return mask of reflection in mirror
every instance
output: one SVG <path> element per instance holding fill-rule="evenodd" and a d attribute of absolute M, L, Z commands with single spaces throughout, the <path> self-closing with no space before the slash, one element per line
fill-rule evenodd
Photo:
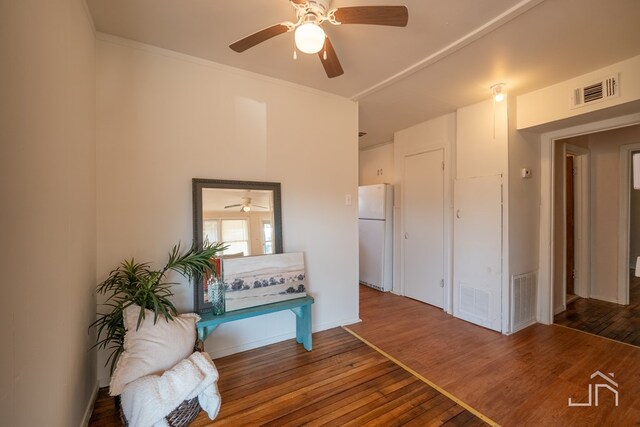
<path fill-rule="evenodd" d="M 223 242 L 228 246 L 223 255 L 228 256 L 272 254 L 274 250 L 273 239 L 273 190 L 230 189 L 204 188 L 202 192 L 203 206 L 203 237 L 210 242 Z"/>
<path fill-rule="evenodd" d="M 205 239 L 210 242 L 223 242 L 229 247 L 223 252 L 223 257 L 231 257 L 282 253 L 281 219 L 280 206 L 280 183 L 193 179 L 194 241 L 201 245 Z M 210 305 L 207 299 L 206 283 L 197 283 L 194 292 L 195 310 L 199 312 L 205 311 Z"/>

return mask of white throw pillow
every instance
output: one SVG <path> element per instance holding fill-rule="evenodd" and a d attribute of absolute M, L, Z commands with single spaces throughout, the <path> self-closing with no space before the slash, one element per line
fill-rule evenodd
<path fill-rule="evenodd" d="M 127 384 L 141 377 L 152 374 L 160 375 L 165 371 L 174 367 L 177 363 L 190 356 L 193 350 L 196 339 L 196 324 L 201 317 L 193 313 L 179 315 L 169 322 L 162 316 L 158 317 L 157 323 L 154 324 L 154 313 L 150 310 L 145 310 L 145 316 L 138 330 L 136 330 L 140 308 L 137 304 L 125 308 L 123 315 L 126 333 L 124 340 L 124 350 L 118 361 L 110 383 L 110 392 L 112 396 L 120 395 Z"/>

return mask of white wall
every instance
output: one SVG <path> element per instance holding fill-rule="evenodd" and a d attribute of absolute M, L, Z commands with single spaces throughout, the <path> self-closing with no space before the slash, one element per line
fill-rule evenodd
<path fill-rule="evenodd" d="M 517 131 L 516 126 L 516 98 L 509 94 L 508 105 L 508 138 L 509 226 L 509 276 L 517 275 L 535 271 L 538 267 L 539 239 L 540 189 L 540 143 L 538 135 Z M 520 176 L 522 167 L 531 170 L 531 176 L 524 179 Z"/>
<path fill-rule="evenodd" d="M 518 106 L 517 129 L 525 129 L 543 125 L 569 118 L 583 115 L 640 100 L 640 56 L 631 58 L 557 84 L 519 96 L 517 100 Z M 611 98 L 582 107 L 571 109 L 571 97 L 573 89 L 590 84 L 618 73 L 620 74 L 620 96 Z"/>
<path fill-rule="evenodd" d="M 404 162 L 406 156 L 437 149 L 443 149 L 445 158 L 445 191 L 444 189 L 446 211 L 445 216 L 445 249 L 447 253 L 445 257 L 447 264 L 445 268 L 445 298 L 444 305 L 447 310 L 450 304 L 451 276 L 451 245 L 452 227 L 451 220 L 452 198 L 452 182 L 454 170 L 456 127 L 456 115 L 451 113 L 397 132 L 394 135 L 394 221 L 394 292 L 403 294 L 402 279 L 402 264 L 403 260 L 402 247 L 403 224 L 402 219 L 402 183 L 404 175 Z"/>
<path fill-rule="evenodd" d="M 345 206 L 345 194 L 357 200 L 358 171 L 357 104 L 343 98 L 187 56 L 99 34 L 97 45 L 98 279 L 102 278 L 125 257 L 162 263 L 171 245 L 180 240 L 188 245 L 192 239 L 191 179 L 195 177 L 282 182 L 283 249 L 287 252 L 305 251 L 309 291 L 315 298 L 313 328 L 318 330 L 358 321 L 358 249 L 356 204 Z M 223 325 L 207 340 L 206 348 L 214 357 L 293 337 L 295 329 L 292 312 L 282 312 Z M 177 306 L 183 311 L 192 309 L 193 287 L 180 279 L 184 284 L 175 288 Z M 108 378 L 107 370 L 100 370 L 99 377 L 103 383 Z M 299 110 L 314 120 L 300 119 Z M 332 126 L 313 126 L 328 122 Z"/>
<path fill-rule="evenodd" d="M 619 211 L 620 207 L 619 193 L 620 181 L 620 146 L 625 144 L 640 143 L 640 125 L 629 127 L 589 135 L 589 146 L 591 158 L 591 209 L 590 213 L 591 223 L 591 297 L 607 301 L 618 302 L 618 261 L 619 257 L 618 250 Z"/>
<path fill-rule="evenodd" d="M 392 183 L 394 180 L 394 146 L 393 141 L 385 144 L 360 150 L 359 155 L 359 185 L 369 185 L 387 183 Z"/>
<path fill-rule="evenodd" d="M 0 198 L 2 202 L 2 291 L 0 315 L 0 404 L 1 424 L 9 426 L 80 426 L 87 413 L 96 387 L 95 352 L 89 350 L 95 340 L 87 326 L 95 319 L 95 220 L 95 40 L 92 24 L 80 0 L 22 0 L 0 2 L 0 56 L 2 77 L 0 81 Z"/>

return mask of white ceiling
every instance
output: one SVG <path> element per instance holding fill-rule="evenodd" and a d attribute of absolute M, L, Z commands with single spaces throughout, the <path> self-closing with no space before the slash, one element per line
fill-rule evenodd
<path fill-rule="evenodd" d="M 409 12 L 409 22 L 406 28 L 364 25 L 323 26 L 331 39 L 345 72 L 342 76 L 328 80 L 317 56 L 301 54 L 293 61 L 293 33 L 283 34 L 239 54 L 229 49 L 228 45 L 249 34 L 279 22 L 295 20 L 295 13 L 287 0 L 86 0 L 92 14 L 98 31 L 176 51 L 326 91 L 360 101 L 360 130 L 368 133 L 360 139 L 361 148 L 392 140 L 393 132 L 490 97 L 489 87 L 496 82 L 505 82 L 507 91 L 519 94 L 547 86 L 633 56 L 640 54 L 640 0 L 333 0 L 331 7 L 367 5 L 407 5 Z"/>

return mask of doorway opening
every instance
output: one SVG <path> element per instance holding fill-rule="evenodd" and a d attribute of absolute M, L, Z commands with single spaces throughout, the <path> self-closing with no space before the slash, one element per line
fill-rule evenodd
<path fill-rule="evenodd" d="M 565 250 L 565 305 L 570 303 L 579 298 L 575 291 L 575 279 L 576 275 L 575 260 L 575 188 L 574 178 L 576 174 L 576 170 L 575 166 L 576 160 L 576 156 L 572 154 L 568 153 L 565 157 Z"/>
<path fill-rule="evenodd" d="M 561 150 L 556 146 L 556 154 L 563 153 L 556 158 L 554 176 L 563 178 L 562 234 L 558 234 L 558 225 L 554 225 L 555 237 L 564 240 L 562 266 L 564 282 L 560 283 L 554 281 L 555 323 L 636 345 L 640 345 L 640 332 L 637 320 L 640 315 L 640 279 L 635 277 L 635 264 L 640 252 L 640 190 L 633 190 L 632 169 L 632 154 L 640 151 L 640 143 L 628 143 L 640 139 L 640 125 L 630 127 L 585 135 L 568 140 L 557 140 L 556 144 L 567 147 Z M 580 240 L 580 194 L 585 194 L 592 199 L 587 206 L 587 239 L 592 245 L 581 245 Z M 581 272 L 578 253 L 581 247 L 590 248 L 586 264 L 590 278 L 583 289 L 578 284 Z M 580 161 L 581 156 L 591 159 L 587 166 L 588 176 L 586 184 L 591 186 L 591 190 L 584 193 L 579 189 Z M 586 139 L 587 154 L 580 154 L 570 143 L 583 142 L 579 145 L 584 148 Z M 561 306 L 558 302 L 561 288 L 565 301 Z M 557 163 L 562 163 L 564 170 L 559 175 Z M 554 278 L 558 278 L 558 264 L 554 270 Z M 571 264 L 575 259 L 575 269 Z"/>
<path fill-rule="evenodd" d="M 554 322 L 554 311 L 558 298 L 555 291 L 558 251 L 555 245 L 557 238 L 555 226 L 558 220 L 555 215 L 558 202 L 555 196 L 557 187 L 561 185 L 555 172 L 555 160 L 558 155 L 556 149 L 560 140 L 583 135 L 591 135 L 598 132 L 614 131 L 627 132 L 637 132 L 636 126 L 640 125 L 640 113 L 634 113 L 629 115 L 605 119 L 600 121 L 572 126 L 541 134 L 541 157 L 540 174 L 541 190 L 540 235 L 538 273 L 539 281 L 538 294 L 537 321 L 544 324 L 550 324 Z M 626 139 L 640 141 L 640 137 L 632 137 Z M 597 282 L 594 277 L 589 284 Z M 617 232 L 612 234 L 617 239 Z M 614 245 L 613 251 L 618 254 Z M 593 267 L 591 274 L 593 278 Z"/>

